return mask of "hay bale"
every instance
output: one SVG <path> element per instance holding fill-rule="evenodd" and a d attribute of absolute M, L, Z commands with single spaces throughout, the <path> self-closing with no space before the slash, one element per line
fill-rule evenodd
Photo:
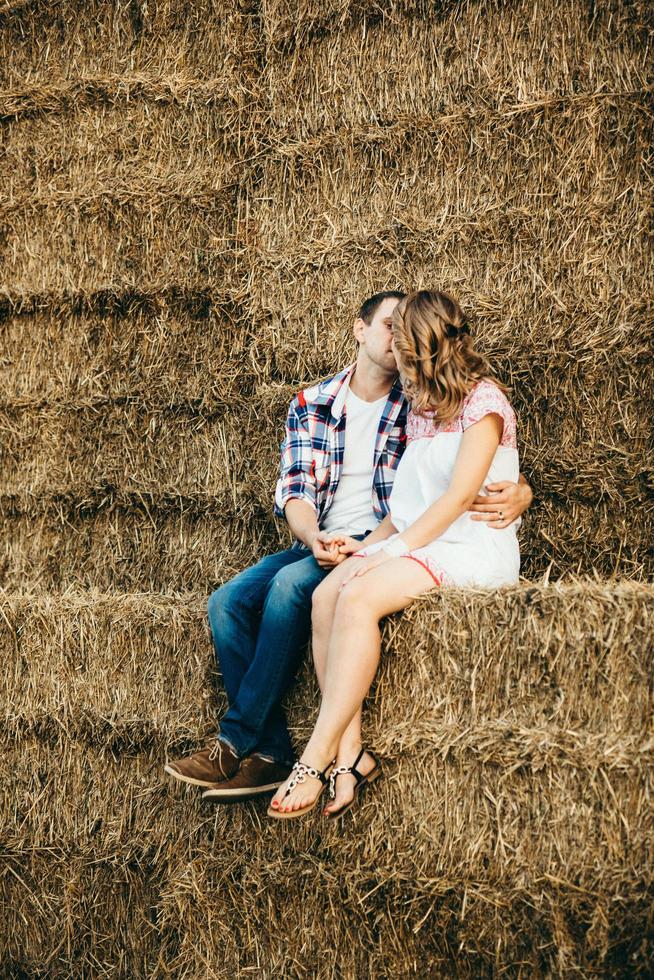
<path fill-rule="evenodd" d="M 225 3 L 197 3 L 191 12 L 175 3 L 158 3 L 150 12 L 141 4 L 41 3 L 17 10 L 2 35 L 0 119 L 4 124 L 2 219 L 7 280 L 16 303 L 71 290 L 84 298 L 99 290 L 149 289 L 159 293 L 181 279 L 187 287 L 227 278 L 233 261 L 233 227 L 238 215 L 239 159 L 251 152 L 251 122 L 243 118 L 252 99 L 251 84 L 257 56 L 251 18 Z"/>
<path fill-rule="evenodd" d="M 159 590 L 173 592 L 195 589 L 205 593 L 265 554 L 289 545 L 288 529 L 272 519 L 268 500 L 261 508 L 250 500 L 244 508 L 222 510 L 221 500 L 202 500 L 162 495 L 116 495 L 112 487 L 97 487 L 87 499 L 61 496 L 38 500 L 38 508 L 30 498 L 0 497 L 4 534 L 0 552 L 0 580 L 5 588 L 27 590 L 34 586 L 61 591 L 75 583 L 80 587 L 130 591 Z M 646 540 L 647 524 L 626 516 L 618 525 L 610 506 L 589 504 L 570 507 L 540 501 L 541 516 L 528 518 L 521 531 L 525 578 L 569 576 L 571 566 L 578 570 L 591 569 L 641 579 L 648 574 L 641 547 L 633 541 L 635 533 Z"/>
<path fill-rule="evenodd" d="M 134 498 L 121 505 L 106 495 L 104 503 L 80 509 L 77 501 L 51 500 L 49 511 L 15 513 L 3 520 L 5 534 L 0 545 L 0 580 L 5 588 L 28 592 L 34 589 L 64 591 L 76 582 L 80 588 L 95 588 L 105 592 L 167 591 L 172 594 L 197 589 L 205 595 L 263 555 L 289 546 L 288 535 L 275 523 L 270 515 L 249 511 L 246 519 L 239 519 L 230 511 L 225 517 L 176 497 L 171 500 Z"/>
<path fill-rule="evenodd" d="M 182 751 L 210 728 L 223 699 L 207 693 L 213 667 L 199 599 L 88 594 L 5 596 L 1 640 L 7 666 L 2 687 L 2 735 L 12 787 L 3 779 L 4 897 L 10 918 L 4 941 L 6 962 L 54 976 L 116 968 L 136 976 L 146 962 L 188 976 L 212 969 L 236 975 L 263 963 L 288 975 L 447 975 L 478 976 L 521 967 L 538 976 L 579 970 L 643 976 L 653 952 L 645 936 L 652 888 L 651 737 L 651 634 L 654 594 L 651 586 L 577 583 L 566 586 L 525 586 L 494 594 L 453 591 L 428 598 L 386 626 L 384 665 L 366 716 L 367 739 L 386 757 L 387 775 L 346 830 L 317 819 L 281 829 L 264 821 L 262 804 L 214 810 L 201 806 L 196 795 L 161 777 L 165 751 Z M 304 738 L 317 704 L 315 685 L 307 671 L 290 707 L 296 739 Z M 94 934 L 113 937 L 97 946 Z"/>
<path fill-rule="evenodd" d="M 225 260 L 235 206 L 235 184 L 230 156 L 221 153 L 222 165 L 217 167 L 207 153 L 207 140 L 221 145 L 225 138 L 219 123 L 207 132 L 209 109 L 197 114 L 193 108 L 136 104 L 103 108 L 99 112 L 75 111 L 56 121 L 51 117 L 10 124 L 5 154 L 12 175 L 3 194 L 3 227 L 13 301 L 26 303 L 34 293 L 48 295 L 70 290 L 85 296 L 95 291 L 156 286 L 156 292 L 179 281 L 181 269 L 185 285 L 193 288 L 206 284 L 208 274 L 224 280 L 229 273 L 229 260 Z M 35 151 L 40 159 L 35 171 Z"/>
<path fill-rule="evenodd" d="M 213 541 L 233 524 L 258 526 L 250 555 L 253 560 L 262 542 L 281 540 L 271 529 L 271 499 L 286 406 L 295 389 L 286 384 L 259 385 L 243 351 L 224 361 L 224 376 L 215 372 L 210 339 L 202 344 L 196 370 L 190 370 L 181 330 L 179 357 L 166 363 L 168 344 L 153 345 L 152 356 L 144 360 L 125 343 L 106 358 L 95 355 L 73 383 L 48 372 L 45 355 L 39 361 L 25 347 L 21 359 L 30 369 L 17 383 L 47 392 L 49 383 L 72 395 L 62 398 L 14 399 L 0 409 L 0 422 L 6 434 L 2 457 L 5 483 L 0 503 L 7 520 L 7 587 L 19 583 L 26 566 L 10 557 L 25 539 L 20 522 L 29 517 L 44 531 L 43 540 L 32 543 L 37 562 L 29 577 L 43 581 L 43 562 L 50 551 L 48 540 L 69 528 L 71 542 L 97 540 L 96 553 L 106 574 L 105 517 L 111 513 L 114 540 L 122 556 L 137 552 L 143 541 L 131 516 L 140 513 L 165 536 L 167 526 L 176 537 L 181 519 L 198 525 L 205 518 L 208 548 L 202 549 L 211 566 L 199 563 L 194 580 L 185 579 L 186 588 L 204 588 L 216 558 Z M 539 504 L 529 517 L 521 535 L 526 576 L 593 571 L 645 578 L 652 570 L 651 470 L 645 453 L 650 438 L 645 365 L 628 363 L 629 376 L 606 377 L 607 354 L 597 347 L 582 363 L 573 355 L 545 356 L 527 368 L 513 357 L 514 400 L 525 423 L 521 431 L 524 470 L 534 486 Z M 128 587 L 169 589 L 171 576 L 160 577 L 145 550 L 140 558 L 143 578 Z M 170 542 L 171 574 L 175 580 L 175 547 Z M 141 372 L 149 383 L 131 389 Z M 627 370 L 627 360 L 618 354 L 612 360 Z M 125 589 L 128 581 L 117 578 L 112 585 Z M 58 365 L 60 357 L 49 347 L 48 356 Z M 556 387 L 556 375 L 567 380 Z"/>
<path fill-rule="evenodd" d="M 74 102 L 84 97 L 86 77 L 80 80 L 80 67 L 90 77 L 115 76 L 116 88 L 122 87 L 122 102 L 128 102 L 129 89 L 124 82 L 145 75 L 164 83 L 157 94 L 162 97 L 171 78 L 177 79 L 181 103 L 192 80 L 208 83 L 222 82 L 225 91 L 236 97 L 244 80 L 256 67 L 256 17 L 238 5 L 222 0 L 199 0 L 190 8 L 177 0 L 159 0 L 152 4 L 107 4 L 99 0 L 31 0 L 26 4 L 8 1 L 2 15 L 0 82 L 5 89 L 27 88 L 27 82 L 36 90 L 41 86 L 74 81 L 79 87 L 71 93 Z M 169 98 L 178 94 L 173 84 L 168 87 Z"/>
<path fill-rule="evenodd" d="M 135 404 L 144 399 L 166 405 L 207 404 L 211 410 L 230 408 L 238 394 L 249 394 L 243 367 L 249 358 L 251 338 L 235 304 L 226 298 L 192 296 L 190 289 L 183 297 L 105 296 L 103 309 L 78 311 L 61 303 L 41 310 L 25 309 L 11 315 L 8 305 L 2 323 L 2 361 L 0 365 L 1 406 L 35 410 L 64 405 L 69 407 L 116 402 Z"/>
<path fill-rule="evenodd" d="M 648 371 L 651 358 L 651 272 L 646 234 L 652 187 L 646 164 L 652 120 L 645 48 L 646 6 L 632 3 L 608 18 L 578 3 L 564 10 L 476 3 L 428 9 L 419 4 L 302 6 L 288 34 L 288 8 L 281 1 L 267 4 L 259 20 L 244 8 L 213 4 L 185 12 L 173 2 L 111 11 L 103 4 L 18 8 L 6 23 L 16 44 L 6 68 L 6 145 L 4 333 L 4 483 L 9 587 L 28 576 L 36 583 L 66 584 L 23 558 L 25 520 L 47 528 L 41 545 L 33 536 L 30 554 L 45 554 L 74 514 L 71 541 L 97 541 L 98 583 L 110 582 L 103 508 L 112 507 L 120 555 L 136 553 L 141 539 L 129 510 L 147 510 L 165 538 L 175 496 L 178 514 L 207 522 L 207 540 L 222 533 L 214 514 L 258 526 L 257 540 L 272 541 L 269 504 L 285 400 L 296 390 L 351 359 L 350 317 L 363 293 L 382 287 L 445 283 L 466 299 L 478 337 L 512 387 L 520 418 L 523 462 L 540 504 L 523 530 L 525 574 L 580 572 L 650 576 L 652 524 Z M 113 578 L 116 587 L 169 589 L 176 576 L 146 554 L 141 576 Z M 180 576 L 191 589 L 216 576 L 212 546 L 190 580 L 185 569 Z M 64 65 L 74 50 L 90 74 L 81 83 Z M 94 584 L 76 573 L 72 549 L 67 580 Z M 379 59 L 394 69 L 378 73 Z"/>

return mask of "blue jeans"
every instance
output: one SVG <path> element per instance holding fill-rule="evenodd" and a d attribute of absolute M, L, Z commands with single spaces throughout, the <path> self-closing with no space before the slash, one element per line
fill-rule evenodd
<path fill-rule="evenodd" d="M 219 726 L 219 737 L 228 742 L 240 757 L 244 757 L 254 751 L 283 764 L 292 764 L 294 754 L 281 701 L 294 678 L 310 634 L 312 593 L 326 574 L 306 547 L 296 543 L 289 549 L 266 557 L 225 584 L 211 595 L 208 602 L 208 616 L 217 658 L 230 705 Z"/>

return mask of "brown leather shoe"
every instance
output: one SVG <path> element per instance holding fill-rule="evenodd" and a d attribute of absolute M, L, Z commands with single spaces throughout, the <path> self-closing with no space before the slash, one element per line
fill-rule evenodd
<path fill-rule="evenodd" d="M 243 760 L 238 771 L 231 779 L 219 782 L 216 786 L 209 788 L 202 793 L 202 799 L 218 803 L 224 803 L 244 801 L 276 790 L 286 779 L 291 771 L 291 767 L 267 760 L 254 753 Z"/>
<path fill-rule="evenodd" d="M 238 771 L 240 760 L 227 743 L 216 738 L 208 747 L 185 758 L 171 762 L 165 765 L 165 772 L 179 780 L 193 785 L 210 787 L 229 779 Z"/>

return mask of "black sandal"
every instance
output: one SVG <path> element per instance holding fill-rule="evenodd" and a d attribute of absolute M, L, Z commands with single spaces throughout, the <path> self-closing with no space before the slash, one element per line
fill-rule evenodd
<path fill-rule="evenodd" d="M 270 817 L 283 820 L 299 818 L 311 811 L 317 804 L 329 780 L 327 775 L 334 762 L 329 763 L 322 772 L 299 761 L 293 765 L 292 770 L 295 774 L 291 779 L 282 800 L 286 798 L 299 783 L 305 782 L 307 776 L 319 780 L 322 785 L 314 801 L 309 805 L 299 809 L 287 812 L 281 812 L 270 805 L 266 813 Z"/>
<path fill-rule="evenodd" d="M 372 751 L 363 748 L 351 767 L 340 766 L 333 769 L 329 776 L 330 789 L 329 794 L 331 799 L 335 799 L 336 783 L 337 777 L 342 774 L 350 774 L 355 777 L 356 783 L 352 800 L 345 804 L 339 809 L 335 811 L 324 811 L 328 817 L 333 818 L 340 816 L 350 809 L 357 800 L 359 793 L 366 785 L 374 782 L 381 774 L 381 764 Z M 371 756 L 374 762 L 373 768 L 365 777 L 355 768 L 365 753 Z"/>

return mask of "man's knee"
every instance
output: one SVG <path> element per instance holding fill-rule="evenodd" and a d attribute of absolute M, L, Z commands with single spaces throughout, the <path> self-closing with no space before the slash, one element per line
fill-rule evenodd
<path fill-rule="evenodd" d="M 299 567 L 304 563 L 294 563 L 283 568 L 275 575 L 271 587 L 271 597 L 278 603 L 295 605 L 299 603 L 305 606 L 310 603 L 317 583 L 314 575 L 305 568 Z"/>
<path fill-rule="evenodd" d="M 212 593 L 209 597 L 207 604 L 207 612 L 210 623 L 219 622 L 224 616 L 228 616 L 231 611 L 235 610 L 238 604 L 238 591 L 234 586 L 233 581 L 228 581 Z"/>

